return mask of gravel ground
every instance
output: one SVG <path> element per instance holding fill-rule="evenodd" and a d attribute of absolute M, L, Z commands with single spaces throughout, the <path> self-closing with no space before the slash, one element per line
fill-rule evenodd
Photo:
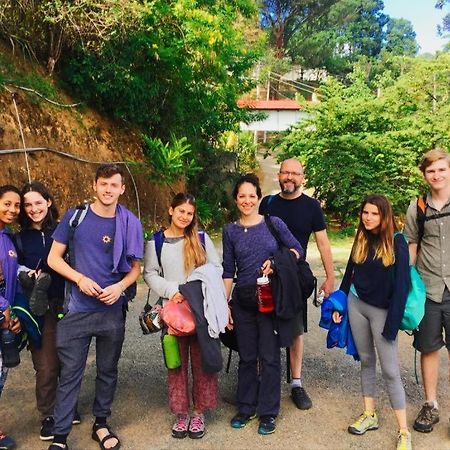
<path fill-rule="evenodd" d="M 325 349 L 325 332 L 318 327 L 319 310 L 311 306 L 309 313 L 309 331 L 305 338 L 304 383 L 313 401 L 313 408 L 308 411 L 298 411 L 289 399 L 289 390 L 283 373 L 282 407 L 275 435 L 258 436 L 256 420 L 240 431 L 229 427 L 229 420 L 236 410 L 232 404 L 237 375 L 237 355 L 233 354 L 230 373 L 220 373 L 220 400 L 218 409 L 207 415 L 207 433 L 202 440 L 174 440 L 170 435 L 172 419 L 167 406 L 166 374 L 160 348 L 159 335 L 143 336 L 136 320 L 144 302 L 146 288 L 141 284 L 137 300 L 132 303 L 127 322 L 127 333 L 120 365 L 119 384 L 110 422 L 119 435 L 126 450 L 166 449 L 236 449 L 259 448 L 332 449 L 394 449 L 396 437 L 395 423 L 379 373 L 379 401 L 380 429 L 360 437 L 347 434 L 346 427 L 361 411 L 358 364 L 340 350 Z M 33 370 L 27 352 L 22 352 L 22 364 L 16 369 L 11 370 L 1 402 L 1 427 L 16 439 L 19 449 L 46 450 L 47 445 L 39 440 L 40 419 L 35 407 Z M 99 447 L 90 437 L 92 420 L 90 415 L 95 375 L 94 354 L 92 350 L 87 365 L 79 405 L 83 420 L 82 424 L 74 427 L 69 438 L 70 450 L 94 450 Z M 429 435 L 413 432 L 414 449 L 450 449 L 448 430 L 450 406 L 446 376 L 447 367 L 446 354 L 442 351 L 439 398 L 442 412 L 441 421 Z M 411 423 L 422 402 L 422 388 L 414 382 L 414 353 L 411 347 L 411 338 L 402 332 L 400 338 L 401 369 L 408 400 L 408 417 Z M 310 255 L 313 262 L 318 260 L 318 256 Z M 224 349 L 225 359 L 228 352 Z"/>

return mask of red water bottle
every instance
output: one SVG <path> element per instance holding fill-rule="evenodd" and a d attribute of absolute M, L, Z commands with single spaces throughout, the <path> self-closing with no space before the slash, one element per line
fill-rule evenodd
<path fill-rule="evenodd" d="M 257 279 L 257 293 L 258 307 L 258 311 L 262 313 L 266 313 L 274 311 L 274 302 L 273 300 L 272 289 L 269 278 L 265 274 L 263 276 Z"/>

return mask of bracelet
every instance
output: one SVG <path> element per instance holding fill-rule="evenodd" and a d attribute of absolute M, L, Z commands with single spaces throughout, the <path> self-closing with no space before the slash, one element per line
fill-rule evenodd
<path fill-rule="evenodd" d="M 79 289 L 79 285 L 82 279 L 86 277 L 82 274 L 76 283 L 76 284 Z"/>
<path fill-rule="evenodd" d="M 122 294 L 126 289 L 123 282 L 121 281 L 118 282 L 118 283 L 122 291 Z"/>

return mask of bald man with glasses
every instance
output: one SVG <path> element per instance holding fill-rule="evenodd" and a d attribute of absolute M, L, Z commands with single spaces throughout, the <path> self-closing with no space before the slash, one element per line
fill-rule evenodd
<path fill-rule="evenodd" d="M 276 195 L 263 197 L 259 210 L 260 214 L 267 214 L 281 218 L 286 224 L 291 232 L 301 244 L 306 253 L 310 235 L 314 232 L 316 244 L 320 253 L 324 269 L 327 277 L 319 289 L 327 297 L 334 289 L 335 277 L 330 243 L 327 235 L 324 215 L 319 202 L 302 192 L 302 187 L 304 180 L 304 169 L 301 163 L 295 159 L 287 159 L 281 163 L 278 178 L 281 191 Z M 292 379 L 291 386 L 291 398 L 298 409 L 305 410 L 312 408 L 312 402 L 310 398 L 302 384 L 301 376 L 304 342 L 304 320 L 303 313 L 299 314 L 293 342 L 290 348 L 290 363 Z"/>

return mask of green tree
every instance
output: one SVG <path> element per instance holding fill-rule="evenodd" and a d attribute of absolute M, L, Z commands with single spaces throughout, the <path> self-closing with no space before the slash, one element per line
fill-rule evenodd
<path fill-rule="evenodd" d="M 125 2 L 121 0 L 51 0 L 2 0 L 0 11 L 0 36 L 23 49 L 27 53 L 41 61 L 47 66 L 48 73 L 52 75 L 62 53 L 69 48 L 80 45 L 86 48 L 98 49 L 119 33 L 124 34 L 132 30 L 139 22 L 139 17 L 144 10 L 151 8 L 151 1 L 130 0 Z"/>
<path fill-rule="evenodd" d="M 244 31 L 255 18 L 251 1 L 232 2 L 223 0 L 204 2 L 193 0 L 176 0 L 169 3 L 164 0 L 155 0 L 151 10 L 144 10 L 136 30 L 109 40 L 99 51 L 78 47 L 63 58 L 62 78 L 73 93 L 78 97 L 116 118 L 138 125 L 153 137 L 159 137 L 167 143 L 172 133 L 179 137 L 186 136 L 193 147 L 198 148 L 197 140 L 208 142 L 222 131 L 236 128 L 239 121 L 248 119 L 248 113 L 239 109 L 235 103 L 240 95 L 250 89 L 253 83 L 246 76 L 259 54 L 257 45 L 248 45 Z"/>
<path fill-rule="evenodd" d="M 297 127 L 285 137 L 280 147 L 281 152 L 279 157 L 298 156 L 306 163 L 307 185 L 314 188 L 316 197 L 324 202 L 327 210 L 335 215 L 343 222 L 348 222 L 355 218 L 358 206 L 365 195 L 375 192 L 382 192 L 390 198 L 397 213 L 405 213 L 408 202 L 422 190 L 421 177 L 417 168 L 418 160 L 424 151 L 437 145 L 450 149 L 450 104 L 449 100 L 450 84 L 450 55 L 445 54 L 430 62 L 421 58 L 409 59 L 410 65 L 396 78 L 389 72 L 377 78 L 382 94 L 377 96 L 367 82 L 366 73 L 357 66 L 350 77 L 348 86 L 331 78 L 322 87 L 323 101 L 317 105 L 307 107 L 311 115 L 308 121 L 298 123 Z"/>
<path fill-rule="evenodd" d="M 296 31 L 307 23 L 313 22 L 327 12 L 332 5 L 338 2 L 338 0 L 318 0 L 314 1 L 308 0 L 263 0 L 261 14 L 261 26 L 269 31 L 270 41 L 275 51 L 276 56 L 281 58 L 285 55 L 289 40 Z"/>
<path fill-rule="evenodd" d="M 325 67 L 331 74 L 344 75 L 350 71 L 353 63 L 363 56 L 371 57 L 377 57 L 382 50 L 385 37 L 384 29 L 388 21 L 388 17 L 383 13 L 384 3 L 379 0 L 341 0 L 332 6 L 328 11 L 315 21 L 308 22 L 299 27 L 289 41 L 288 54 L 294 62 L 306 67 Z"/>
<path fill-rule="evenodd" d="M 450 33 L 450 12 L 444 16 L 443 21 L 441 25 L 438 25 L 438 30 L 441 35 L 443 35 L 446 33 Z M 435 6 L 437 9 L 441 9 L 442 10 L 447 4 L 450 8 L 450 0 L 440 0 L 436 1 Z"/>
<path fill-rule="evenodd" d="M 415 33 L 411 22 L 405 19 L 401 18 L 400 19 L 390 18 L 387 27 L 384 48 L 388 51 L 395 55 L 413 56 L 417 54 L 418 48 L 416 40 L 416 33 Z"/>

